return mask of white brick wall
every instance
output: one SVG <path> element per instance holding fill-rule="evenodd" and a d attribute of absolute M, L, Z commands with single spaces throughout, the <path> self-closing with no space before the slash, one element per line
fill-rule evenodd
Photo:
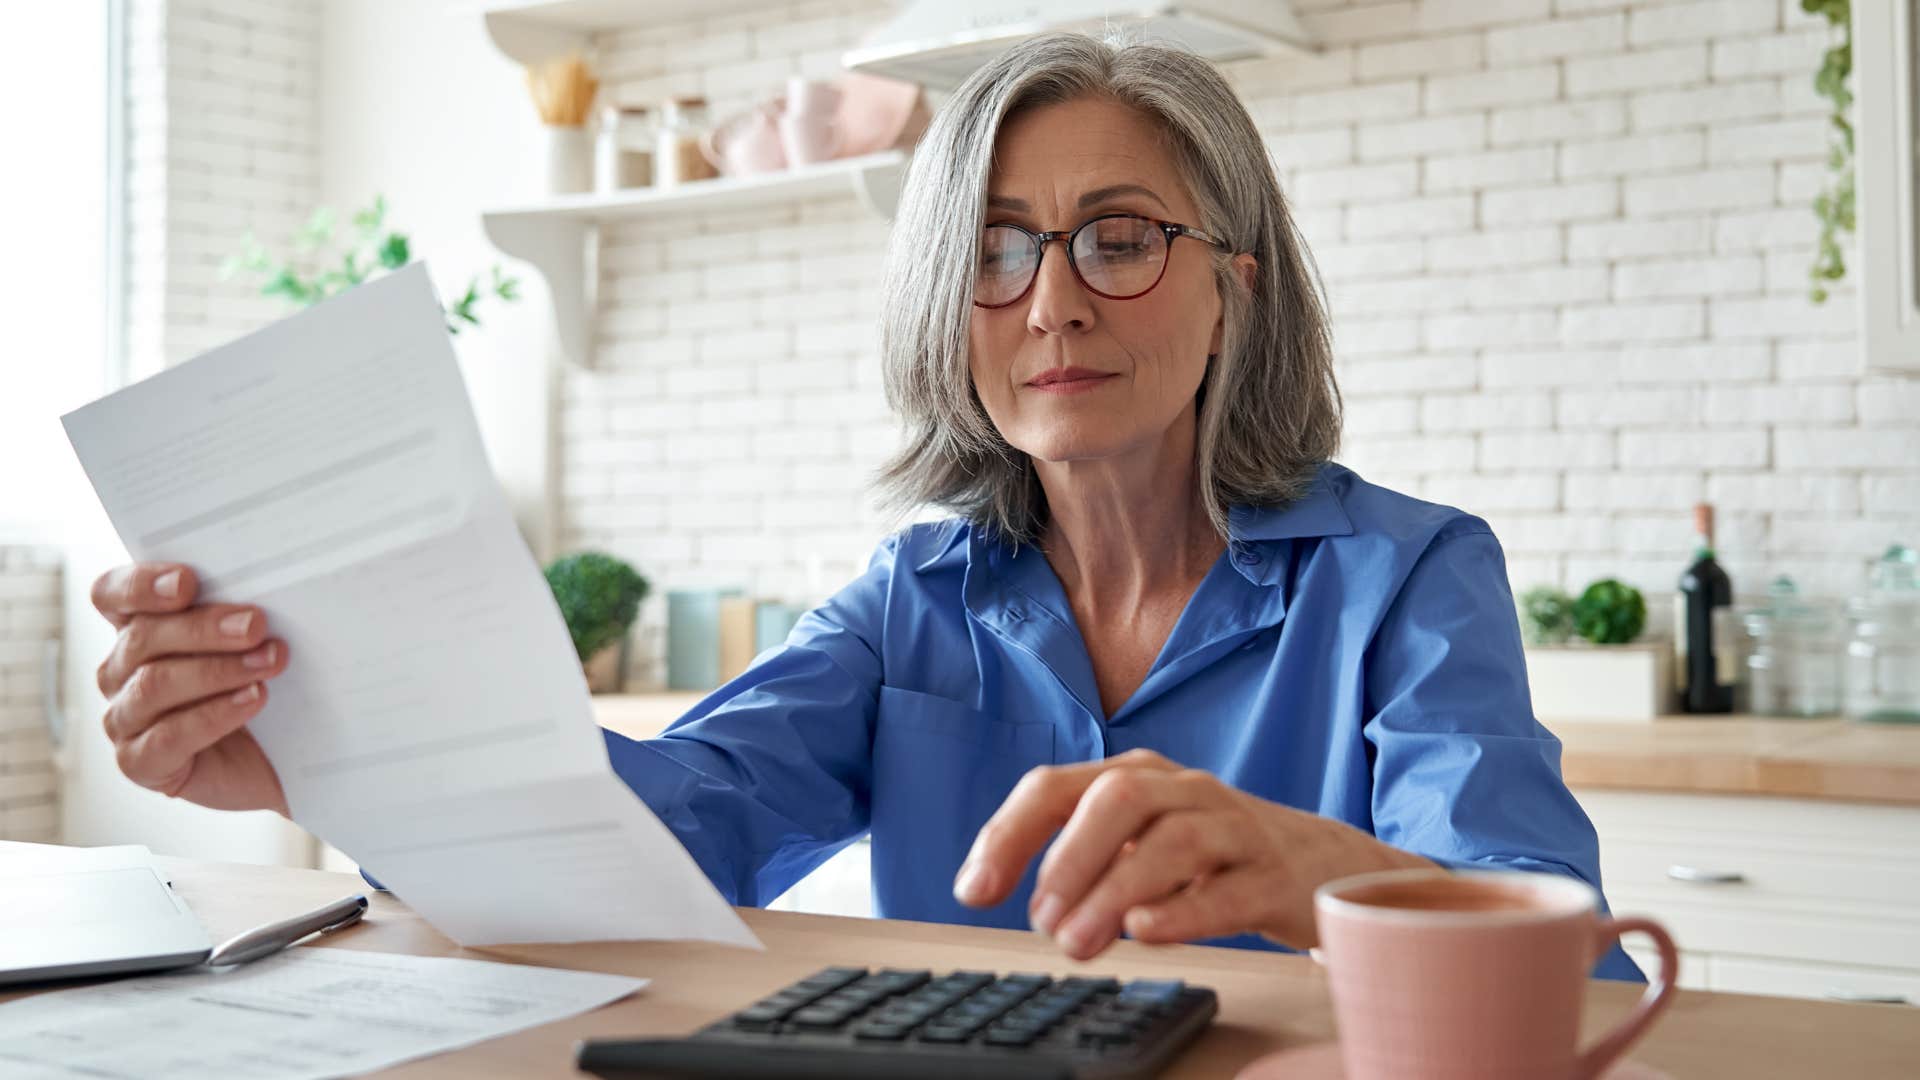
<path fill-rule="evenodd" d="M 1328 285 L 1349 420 L 1344 459 L 1377 480 L 1486 514 L 1501 533 L 1518 586 L 1546 579 L 1573 587 L 1606 573 L 1666 591 L 1689 551 L 1691 503 L 1705 497 L 1723 503 L 1723 558 L 1749 591 L 1783 568 L 1826 593 L 1849 591 L 1885 539 L 1920 540 L 1920 384 L 1861 376 L 1850 283 L 1821 308 L 1804 297 L 1816 227 L 1808 202 L 1823 181 L 1824 113 L 1808 86 L 1827 36 L 1792 0 L 1313 0 L 1300 8 L 1327 45 L 1317 57 L 1231 64 L 1228 73 L 1259 123 Z M 721 583 L 810 600 L 844 580 L 885 527 L 862 487 L 895 438 L 879 393 L 872 338 L 884 227 L 843 198 L 688 220 L 697 239 L 664 244 L 645 226 L 608 235 L 599 369 L 567 373 L 564 406 L 564 545 L 605 547 L 632 557 L 661 588 Z M 877 2 L 824 0 L 672 30 L 609 36 L 603 43 L 623 91 L 645 99 L 675 88 L 708 91 L 718 117 L 794 72 L 820 70 L 889 8 Z M 659 599 L 647 604 L 640 676 L 657 678 Z"/>
<path fill-rule="evenodd" d="M 58 780 L 45 720 L 41 661 L 47 644 L 61 639 L 61 571 L 54 551 L 16 546 L 0 546 L 0 840 L 52 842 L 58 838 Z"/>
<path fill-rule="evenodd" d="M 317 55 L 320 11 L 315 0 L 133 0 L 128 6 L 128 192 L 127 338 L 129 371 L 136 377 L 146 376 L 289 313 L 280 301 L 258 296 L 258 283 L 249 279 L 219 280 L 218 269 L 251 229 L 272 251 L 285 252 L 290 236 L 314 209 L 318 175 Z"/>

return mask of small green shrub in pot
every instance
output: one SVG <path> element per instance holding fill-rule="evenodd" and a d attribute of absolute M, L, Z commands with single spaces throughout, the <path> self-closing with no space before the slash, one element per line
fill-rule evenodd
<path fill-rule="evenodd" d="M 1564 644 L 1573 634 L 1573 598 L 1562 589 L 1549 585 L 1539 585 L 1524 591 L 1519 601 L 1522 628 L 1526 644 L 1536 646 Z"/>
<path fill-rule="evenodd" d="M 615 557 L 600 552 L 582 552 L 559 558 L 545 568 L 545 576 L 566 623 L 579 659 L 585 666 L 602 648 L 623 642 L 637 616 L 639 604 L 649 592 L 650 584 L 631 565 Z"/>
<path fill-rule="evenodd" d="M 1642 632 L 1646 623 L 1646 606 L 1643 596 L 1636 588 L 1613 579 L 1603 579 L 1590 585 L 1573 604 L 1572 614 L 1575 631 L 1583 638 L 1595 644 L 1624 644 L 1632 641 Z"/>

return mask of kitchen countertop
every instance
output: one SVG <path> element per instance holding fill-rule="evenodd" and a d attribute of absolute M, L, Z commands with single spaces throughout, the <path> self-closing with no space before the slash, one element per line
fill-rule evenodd
<path fill-rule="evenodd" d="M 1920 807 L 1920 726 L 1868 724 L 1838 719 L 1806 720 L 1732 716 L 1728 717 L 1667 717 L 1652 721 L 1547 721 L 1548 726 L 1563 740 L 1563 776 L 1575 788 L 1796 797 Z"/>
<path fill-rule="evenodd" d="M 1564 743 L 1562 769 L 1568 785 L 1577 788 L 1796 797 L 1920 807 L 1920 726 L 1861 724 L 1840 719 L 1800 720 L 1734 716 L 1726 717 L 1669 717 L 1651 721 L 1546 721 Z M 634 738 L 652 737 L 700 700 L 702 693 L 674 693 L 603 695 L 594 698 L 598 720 L 605 726 Z"/>

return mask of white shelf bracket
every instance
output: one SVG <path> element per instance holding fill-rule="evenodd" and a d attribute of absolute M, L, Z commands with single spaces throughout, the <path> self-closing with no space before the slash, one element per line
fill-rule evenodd
<path fill-rule="evenodd" d="M 592 363 L 591 323 L 598 306 L 598 224 L 586 219 L 535 219 L 509 214 L 485 214 L 482 221 L 489 240 L 503 253 L 531 264 L 545 277 L 552 303 L 555 328 L 562 354 L 568 362 L 584 367 Z"/>
<path fill-rule="evenodd" d="M 897 209 L 905 167 L 902 163 L 883 166 L 862 168 L 852 174 L 850 180 L 856 197 L 868 210 L 887 222 L 891 222 Z"/>

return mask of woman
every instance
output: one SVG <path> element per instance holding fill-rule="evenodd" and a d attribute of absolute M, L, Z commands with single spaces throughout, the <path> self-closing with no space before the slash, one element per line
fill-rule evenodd
<path fill-rule="evenodd" d="M 1123 933 L 1145 941 L 1313 946 L 1312 889 L 1327 880 L 1372 869 L 1435 865 L 1519 868 L 1598 881 L 1596 834 L 1558 775 L 1558 742 L 1533 719 L 1501 549 L 1482 520 L 1377 488 L 1333 463 L 1340 412 L 1321 298 L 1256 128 L 1218 72 L 1186 52 L 1056 34 L 1027 42 L 975 74 L 942 110 L 916 154 L 891 238 L 882 342 L 888 392 L 910 435 L 882 481 L 898 504 L 945 506 L 956 518 L 908 528 L 884 542 L 865 573 L 801 622 L 788 641 L 652 741 L 606 735 L 613 765 L 736 904 L 767 902 L 844 845 L 871 831 L 876 908 L 891 917 L 1038 928 L 1075 959 L 1092 957 Z M 256 608 L 192 604 L 191 570 L 143 564 L 108 573 L 95 586 L 96 606 L 123 631 L 100 676 L 122 769 L 140 784 L 212 807 L 286 809 L 276 776 L 244 727 L 290 659 Z M 1639 976 L 1616 946 L 1599 973 Z"/>

